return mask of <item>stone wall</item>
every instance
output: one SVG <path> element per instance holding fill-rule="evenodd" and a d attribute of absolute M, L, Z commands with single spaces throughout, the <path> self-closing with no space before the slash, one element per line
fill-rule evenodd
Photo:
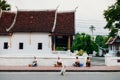
<path fill-rule="evenodd" d="M 1 63 L 0 61 L 0 66 L 27 66 L 32 63 L 33 59 L 33 57 L 29 56 L 18 56 L 20 57 L 16 56 L 10 56 L 12 57 L 6 56 L 8 57 L 4 56 L 1 56 L 0 59 Z M 37 56 L 38 64 L 38 66 L 54 66 L 55 62 L 56 64 L 57 58 L 56 56 L 51 56 L 47 57 L 43 56 Z M 75 56 L 71 56 L 65 57 L 67 56 L 62 56 L 61 58 L 64 64 L 64 65 L 68 66 L 72 66 L 75 60 Z M 79 59 L 81 63 L 85 66 L 86 64 L 86 57 L 79 56 Z"/>
<path fill-rule="evenodd" d="M 106 54 L 108 55 L 105 55 L 105 64 L 108 66 L 120 66 L 120 57 L 116 57 L 109 55 L 111 54 Z"/>

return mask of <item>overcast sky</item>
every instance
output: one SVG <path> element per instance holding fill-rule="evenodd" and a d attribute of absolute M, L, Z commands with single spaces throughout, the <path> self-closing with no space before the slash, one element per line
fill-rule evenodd
<path fill-rule="evenodd" d="M 103 27 L 104 27 L 106 23 L 103 15 L 103 11 L 107 9 L 108 7 L 109 6 L 115 3 L 116 0 L 7 0 L 9 4 L 10 3 L 12 5 L 12 9 L 15 10 L 15 6 L 16 6 L 20 9 L 25 9 L 25 10 L 29 9 L 34 10 L 47 10 L 56 9 L 57 6 L 59 5 L 59 6 L 58 10 L 61 11 L 75 11 L 75 8 L 78 7 L 75 14 L 76 14 L 75 19 L 76 32 L 81 32 L 79 33 L 83 32 L 91 34 L 90 29 L 89 31 L 89 27 L 92 25 L 97 29 L 94 31 L 94 35 L 106 35 L 108 32 L 108 30 L 104 30 Z"/>

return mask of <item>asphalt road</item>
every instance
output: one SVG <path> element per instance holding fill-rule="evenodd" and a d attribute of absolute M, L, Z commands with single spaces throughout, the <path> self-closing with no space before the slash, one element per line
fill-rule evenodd
<path fill-rule="evenodd" d="M 120 80 L 120 72 L 66 72 L 64 76 L 60 75 L 60 73 L 58 72 L 0 72 L 0 80 Z"/>

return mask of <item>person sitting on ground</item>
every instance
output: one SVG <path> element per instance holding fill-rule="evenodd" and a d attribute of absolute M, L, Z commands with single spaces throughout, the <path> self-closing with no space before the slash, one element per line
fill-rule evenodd
<path fill-rule="evenodd" d="M 91 62 L 89 57 L 87 57 L 86 63 L 86 67 L 90 67 L 91 66 Z"/>
<path fill-rule="evenodd" d="M 80 67 L 80 62 L 77 56 L 75 62 L 73 65 L 73 66 L 78 67 Z"/>
<path fill-rule="evenodd" d="M 58 57 L 57 64 L 56 62 L 55 67 L 62 67 L 62 61 L 60 57 Z"/>
<path fill-rule="evenodd" d="M 34 56 L 34 60 L 32 64 L 33 67 L 37 66 L 37 60 L 36 56 Z"/>

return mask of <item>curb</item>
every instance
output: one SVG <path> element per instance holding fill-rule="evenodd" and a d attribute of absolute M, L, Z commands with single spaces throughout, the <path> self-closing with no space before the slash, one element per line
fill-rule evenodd
<path fill-rule="evenodd" d="M 60 70 L 0 70 L 0 72 L 60 72 Z M 66 72 L 120 72 L 120 70 L 66 70 Z"/>

